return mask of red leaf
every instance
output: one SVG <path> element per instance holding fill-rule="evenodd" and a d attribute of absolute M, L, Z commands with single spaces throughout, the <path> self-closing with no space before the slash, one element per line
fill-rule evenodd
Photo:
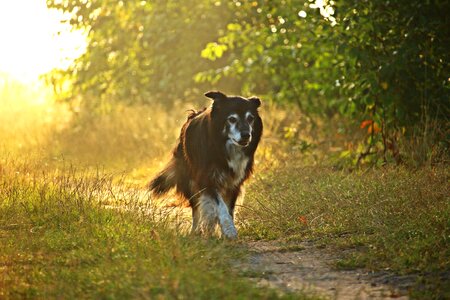
<path fill-rule="evenodd" d="M 360 125 L 360 127 L 361 129 L 366 127 L 370 125 L 372 125 L 373 121 L 374 120 L 364 120 Z"/>
<path fill-rule="evenodd" d="M 298 218 L 298 222 L 303 223 L 301 224 L 307 225 L 307 220 L 306 216 L 299 216 Z"/>

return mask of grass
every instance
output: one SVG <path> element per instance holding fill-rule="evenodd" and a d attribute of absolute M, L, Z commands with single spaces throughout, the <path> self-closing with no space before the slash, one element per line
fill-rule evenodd
<path fill-rule="evenodd" d="M 248 189 L 245 206 L 240 210 L 241 232 L 250 239 L 284 239 L 291 240 L 312 239 L 322 247 L 327 247 L 334 251 L 351 250 L 347 256 L 337 262 L 336 266 L 342 268 L 355 268 L 362 267 L 374 270 L 389 270 L 401 274 L 417 274 L 421 281 L 411 293 L 415 293 L 422 289 L 425 281 L 425 293 L 438 297 L 449 296 L 450 247 L 450 170 L 448 166 L 442 165 L 414 170 L 400 167 L 351 172 L 333 170 L 326 167 L 305 167 L 300 163 L 290 161 L 275 169 L 260 173 Z"/>
<path fill-rule="evenodd" d="M 289 298 L 290 295 L 280 296 L 271 290 L 254 287 L 250 282 L 240 277 L 231 267 L 231 260 L 240 258 L 243 254 L 236 245 L 215 239 L 207 240 L 187 235 L 181 231 L 175 219 L 169 216 L 162 218 L 156 206 L 152 206 L 151 201 L 141 201 L 139 194 L 127 193 L 125 199 L 121 199 L 124 191 L 129 191 L 128 187 L 113 191 L 112 187 L 117 187 L 110 176 L 89 173 L 82 176 L 75 172 L 65 170 L 37 174 L 30 172 L 29 163 L 24 165 L 2 161 L 2 172 L 0 178 L 0 241 L 2 245 L 0 252 L 0 299 L 26 298 L 109 299 L 153 298 L 172 299 L 218 299 Z M 103 200 L 115 197 L 115 202 L 126 201 L 121 210 L 106 208 Z"/>

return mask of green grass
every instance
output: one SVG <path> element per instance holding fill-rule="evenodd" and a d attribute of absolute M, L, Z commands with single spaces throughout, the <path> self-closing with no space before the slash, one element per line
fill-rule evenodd
<path fill-rule="evenodd" d="M 442 165 L 415 170 L 399 167 L 350 172 L 336 171 L 326 167 L 303 167 L 301 163 L 289 162 L 276 168 L 259 173 L 249 188 L 244 206 L 240 211 L 241 233 L 250 239 L 285 239 L 290 240 L 313 239 L 319 247 L 328 247 L 335 251 L 350 250 L 348 255 L 335 264 L 340 268 L 352 268 L 363 267 L 373 270 L 387 269 L 400 274 L 410 273 L 417 274 L 422 283 L 417 285 L 412 294 L 424 289 L 422 281 L 426 281 L 425 293 L 438 297 L 449 296 L 450 248 L 450 167 Z M 440 277 L 442 272 L 448 272 L 444 278 Z"/>
<path fill-rule="evenodd" d="M 238 245 L 215 239 L 202 239 L 179 232 L 175 219 L 158 217 L 157 207 L 133 194 L 127 194 L 124 200 L 120 190 L 112 192 L 112 177 L 89 173 L 81 175 L 70 170 L 58 170 L 48 173 L 29 173 L 27 167 L 31 164 L 21 164 L 2 161 L 0 181 L 0 288 L 0 299 L 28 298 L 103 299 L 159 298 L 168 299 L 228 299 L 281 298 L 272 290 L 257 288 L 231 268 L 231 260 L 241 259 L 243 254 Z M 127 200 L 124 209 L 107 209 L 98 198 L 106 199 L 115 196 L 115 201 Z M 287 299 L 293 295 L 283 295 Z"/>

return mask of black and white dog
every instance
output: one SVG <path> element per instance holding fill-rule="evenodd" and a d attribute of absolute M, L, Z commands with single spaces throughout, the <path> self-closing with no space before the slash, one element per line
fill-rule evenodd
<path fill-rule="evenodd" d="M 205 93 L 206 97 L 213 99 L 212 106 L 197 112 L 193 111 L 189 116 L 182 128 L 178 144 L 174 150 L 172 159 L 168 164 L 149 184 L 150 189 L 157 195 L 161 195 L 176 187 L 176 192 L 188 200 L 192 209 L 193 223 L 191 231 L 208 235 L 212 234 L 217 224 L 219 224 L 223 235 L 231 240 L 237 238 L 237 232 L 233 220 L 236 201 L 241 191 L 242 185 L 252 172 L 255 152 L 261 137 L 263 128 L 262 121 L 258 113 L 258 108 L 261 103 L 259 98 L 253 97 L 248 99 L 236 96 L 229 97 L 219 91 Z"/>

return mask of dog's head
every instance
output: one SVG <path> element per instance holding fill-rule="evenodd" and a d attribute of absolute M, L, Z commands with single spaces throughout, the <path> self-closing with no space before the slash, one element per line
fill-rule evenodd
<path fill-rule="evenodd" d="M 229 96 L 217 91 L 210 91 L 205 94 L 205 96 L 212 99 L 213 101 L 211 116 L 214 127 L 221 132 L 222 136 L 226 138 L 235 145 L 241 147 L 248 147 L 252 141 L 258 142 L 262 131 L 262 122 L 258 112 L 258 108 L 261 104 L 260 99 L 256 97 L 246 98 L 235 96 Z"/>

